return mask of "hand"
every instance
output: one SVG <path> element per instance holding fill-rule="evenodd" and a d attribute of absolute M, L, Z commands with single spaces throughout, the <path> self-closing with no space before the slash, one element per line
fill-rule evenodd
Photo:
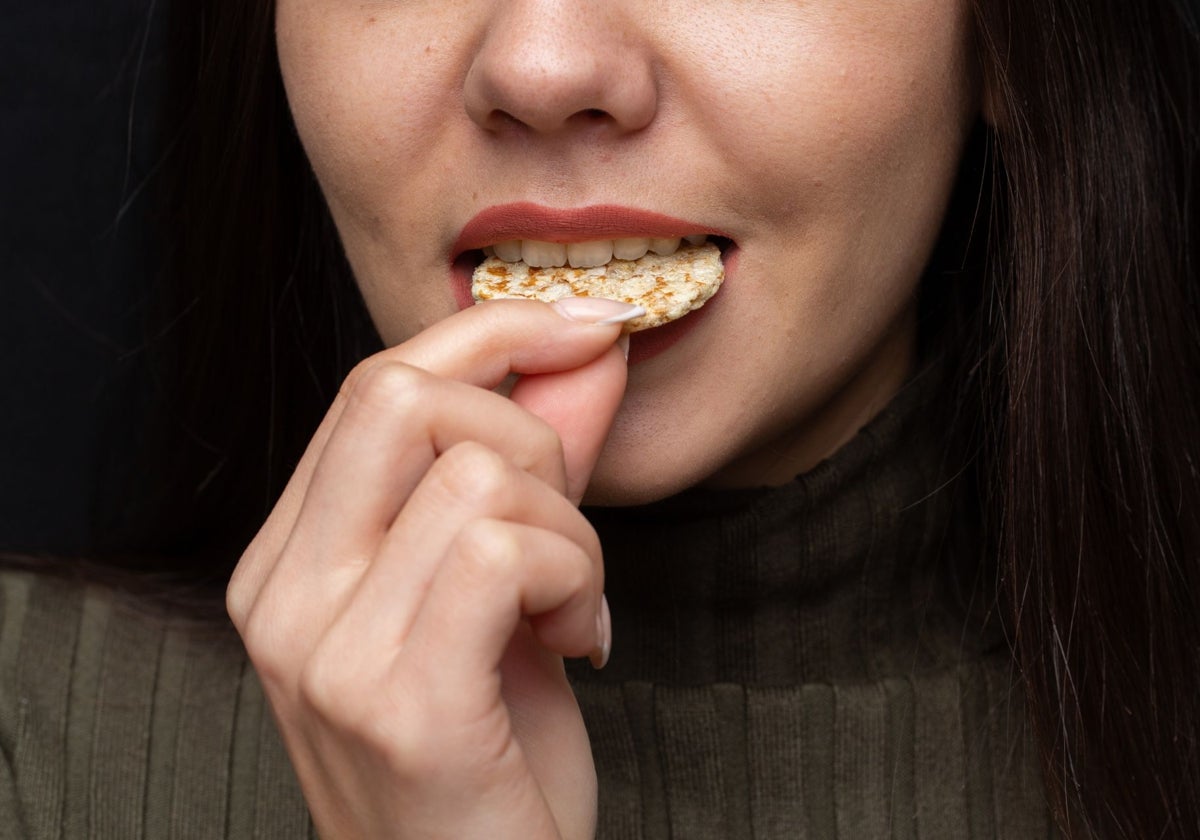
<path fill-rule="evenodd" d="M 324 838 L 494 838 L 591 837 L 595 827 L 596 783 L 587 736 L 562 667 L 562 656 L 606 656 L 608 641 L 600 546 L 577 507 L 624 390 L 626 368 L 616 325 L 573 320 L 612 316 L 616 303 L 583 300 L 556 307 L 525 301 L 494 302 L 458 313 L 405 343 L 364 361 L 349 376 L 269 518 L 240 561 L 228 588 L 228 609 L 262 681 L 318 830 Z M 523 374 L 508 399 L 491 391 L 511 373 Z"/>

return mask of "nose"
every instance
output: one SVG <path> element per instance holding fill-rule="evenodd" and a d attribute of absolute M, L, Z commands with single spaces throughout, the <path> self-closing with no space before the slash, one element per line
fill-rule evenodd
<path fill-rule="evenodd" d="M 638 4 L 607 0 L 516 0 L 492 3 L 488 23 L 464 81 L 465 108 L 473 121 L 487 131 L 498 132 L 513 128 L 548 135 L 584 126 L 600 126 L 614 134 L 632 133 L 652 123 L 658 107 L 657 81 L 649 43 L 639 36 L 638 27 L 625 10 Z"/>

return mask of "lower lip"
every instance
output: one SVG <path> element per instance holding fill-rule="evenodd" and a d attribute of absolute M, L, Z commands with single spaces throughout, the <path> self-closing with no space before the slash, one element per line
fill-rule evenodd
<path fill-rule="evenodd" d="M 702 307 L 666 325 L 634 333 L 630 337 L 629 365 L 634 366 L 655 357 L 669 349 L 702 323 L 718 304 L 718 300 L 721 296 L 719 292 Z M 460 257 L 452 266 L 454 293 L 457 305 L 462 310 L 476 304 L 470 292 L 474 268 L 472 259 Z M 737 247 L 731 244 L 722 255 L 725 278 L 723 285 L 728 282 L 737 262 Z"/>
<path fill-rule="evenodd" d="M 702 323 L 717 305 L 715 296 L 703 306 L 665 325 L 633 333 L 630 337 L 629 365 L 633 366 L 643 363 L 661 354 L 676 344 Z"/>

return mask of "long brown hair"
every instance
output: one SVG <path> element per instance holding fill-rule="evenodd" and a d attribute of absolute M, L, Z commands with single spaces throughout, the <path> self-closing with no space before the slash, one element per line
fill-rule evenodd
<path fill-rule="evenodd" d="M 955 434 L 971 457 L 979 543 L 995 565 L 1016 660 L 1044 757 L 1048 791 L 1062 827 L 1073 837 L 1200 837 L 1200 571 L 1200 348 L 1197 208 L 1200 201 L 1200 34 L 1195 11 L 1179 0 L 975 0 L 976 37 L 993 120 L 980 134 L 982 205 L 963 270 L 944 291 L 937 351 L 953 361 Z M 272 3 L 214 0 L 178 18 L 173 211 L 173 272 L 151 333 L 162 334 L 163 435 L 147 464 L 150 488 L 112 522 L 124 560 L 161 568 L 164 555 L 218 584 L 267 511 L 349 364 L 378 346 L 288 117 L 274 54 Z"/>
<path fill-rule="evenodd" d="M 1059 822 L 1075 837 L 1200 837 L 1200 458 L 1200 334 L 1197 299 L 1200 192 L 1200 37 L 1195 11 L 1173 2 L 976 0 L 982 63 L 995 116 L 996 178 L 984 308 L 980 384 L 988 407 L 992 511 L 1016 650 Z"/>
<path fill-rule="evenodd" d="M 154 370 L 156 404 L 148 427 L 139 479 L 100 513 L 98 550 L 122 566 L 161 571 L 163 557 L 174 558 L 170 573 L 190 586 L 210 585 L 216 602 L 234 562 L 270 509 L 349 367 L 379 346 L 291 122 L 275 56 L 272 3 L 217 0 L 197 12 L 191 4 L 174 4 L 172 14 L 173 64 L 164 142 L 171 150 L 162 191 L 169 259 L 149 298 L 147 355 Z"/>

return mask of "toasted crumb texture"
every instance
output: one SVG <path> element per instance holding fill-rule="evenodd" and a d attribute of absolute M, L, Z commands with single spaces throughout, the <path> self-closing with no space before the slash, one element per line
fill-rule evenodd
<path fill-rule="evenodd" d="M 533 268 L 522 262 L 508 263 L 493 257 L 486 259 L 473 273 L 472 294 L 476 301 L 504 298 L 529 298 L 549 302 L 570 296 L 604 297 L 643 306 L 647 314 L 629 322 L 623 327 L 627 333 L 659 326 L 676 319 L 701 306 L 716 292 L 724 277 L 719 248 L 707 242 L 697 246 L 684 245 L 673 255 L 661 256 L 650 253 L 635 261 L 613 259 L 608 265 L 595 268 Z"/>

